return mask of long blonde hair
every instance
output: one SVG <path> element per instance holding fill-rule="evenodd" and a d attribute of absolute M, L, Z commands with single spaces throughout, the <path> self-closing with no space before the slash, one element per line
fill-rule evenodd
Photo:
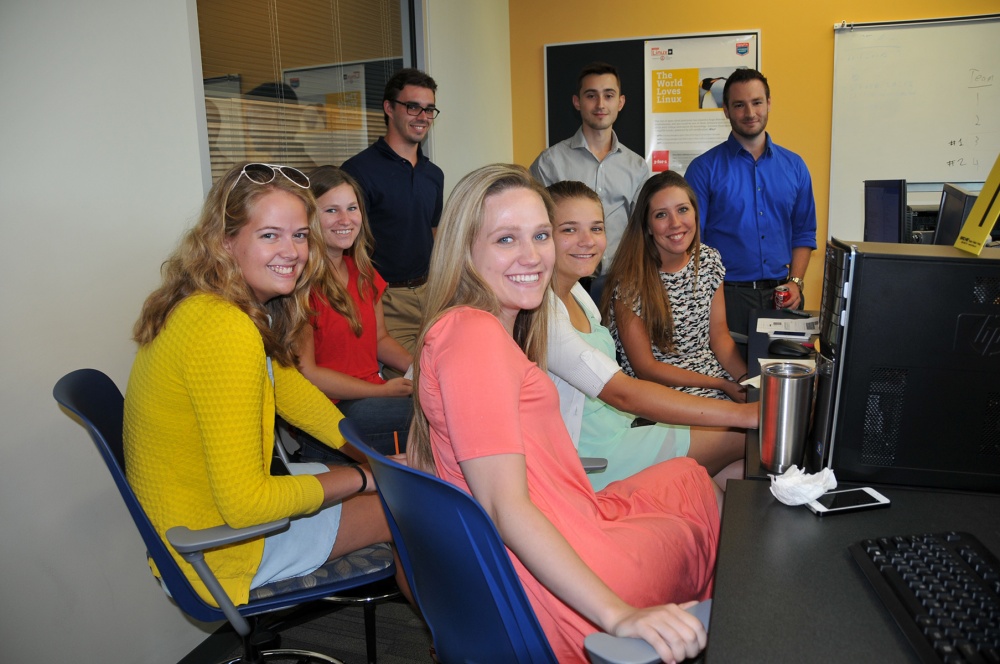
<path fill-rule="evenodd" d="M 428 298 L 414 361 L 413 393 L 414 412 L 407 452 L 418 467 L 430 470 L 435 468 L 430 446 L 429 426 L 419 400 L 420 362 L 425 335 L 443 314 L 454 307 L 467 306 L 499 315 L 500 305 L 496 295 L 477 272 L 472 260 L 472 249 L 483 228 L 486 201 L 491 197 L 512 189 L 525 189 L 535 192 L 543 200 L 550 222 L 553 215 L 553 204 L 546 190 L 520 165 L 492 164 L 473 171 L 459 181 L 444 208 L 432 251 L 428 280 Z M 553 295 L 547 287 L 542 304 L 534 310 L 521 310 L 516 317 L 513 333 L 514 339 L 530 360 L 537 363 L 544 371 L 546 363 L 549 299 Z"/>
<path fill-rule="evenodd" d="M 159 334 L 173 309 L 188 296 L 197 293 L 213 294 L 233 304 L 249 316 L 260 332 L 266 353 L 285 366 L 295 366 L 294 338 L 308 321 L 308 295 L 317 270 L 321 268 L 325 251 L 314 198 L 309 190 L 296 185 L 278 172 L 270 183 L 259 184 L 241 175 L 245 164 L 238 164 L 219 179 L 209 192 L 197 223 L 185 233 L 177 249 L 161 266 L 162 284 L 147 297 L 133 329 L 133 339 L 141 346 L 148 344 Z M 278 190 L 288 192 L 302 201 L 307 211 L 309 225 L 308 260 L 291 294 L 274 298 L 264 304 L 258 302 L 235 259 L 225 246 L 226 238 L 232 238 L 248 223 L 256 205 L 263 196 Z"/>
<path fill-rule="evenodd" d="M 317 200 L 330 190 L 346 184 L 352 188 L 361 213 L 361 224 L 358 235 L 351 247 L 344 251 L 344 255 L 351 257 L 358 271 L 357 289 L 363 300 L 375 297 L 374 276 L 375 272 L 371 259 L 371 252 L 374 245 L 374 239 L 370 229 L 362 191 L 356 180 L 346 172 L 334 166 L 327 165 L 318 167 L 309 173 L 310 189 Z M 327 301 L 331 308 L 345 318 L 356 336 L 360 337 L 362 333 L 362 324 L 356 307 L 346 288 L 339 282 L 331 265 L 328 252 L 324 251 L 324 268 L 318 277 L 314 290 Z"/>
<path fill-rule="evenodd" d="M 695 235 L 686 253 L 693 255 L 695 283 L 697 281 L 700 264 L 700 223 L 696 195 L 684 178 L 676 172 L 664 171 L 653 176 L 644 183 L 611 264 L 601 298 L 600 307 L 605 326 L 609 324 L 611 308 L 617 303 L 631 311 L 641 302 L 642 313 L 641 320 L 652 344 L 668 352 L 674 351 L 674 323 L 670 303 L 659 275 L 661 260 L 649 227 L 651 200 L 656 193 L 670 187 L 676 187 L 687 193 L 695 215 Z"/>

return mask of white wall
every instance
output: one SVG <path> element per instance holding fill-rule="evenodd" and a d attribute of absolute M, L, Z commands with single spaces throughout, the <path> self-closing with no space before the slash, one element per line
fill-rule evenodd
<path fill-rule="evenodd" d="M 145 296 L 159 280 L 158 267 L 195 216 L 204 194 L 196 118 L 196 93 L 190 25 L 195 3 L 152 0 L 4 0 L 0 5 L 0 215 L 8 278 L 0 293 L 0 348 L 4 348 L 0 409 L 3 432 L 0 442 L 0 561 L 0 660 L 7 662 L 176 662 L 209 634 L 188 621 L 167 600 L 150 576 L 140 539 L 104 467 L 83 429 L 59 409 L 51 397 L 52 384 L 64 373 L 83 366 L 103 369 L 124 389 L 134 352 L 129 332 Z"/>
<path fill-rule="evenodd" d="M 5 355 L 0 391 L 0 609 L 0 661 L 9 662 L 86 661 L 108 663 L 175 663 L 207 637 L 208 630 L 187 621 L 165 598 L 146 568 L 141 542 L 89 438 L 51 399 L 51 387 L 62 374 L 80 367 L 100 367 L 124 389 L 135 348 L 128 336 L 145 295 L 158 283 L 158 267 L 196 215 L 205 191 L 198 123 L 200 73 L 194 0 L 167 3 L 160 0 L 0 0 L 0 235 L 7 244 L 7 282 L 0 290 L 0 341 Z M 449 191 L 461 175 L 482 164 L 512 159 L 507 0 L 427 0 L 428 69 L 439 83 L 438 102 L 444 111 L 433 134 L 435 160 L 445 169 Z"/>
<path fill-rule="evenodd" d="M 425 0 L 426 34 L 426 69 L 439 85 L 435 101 L 442 110 L 429 136 L 432 158 L 445 172 L 445 198 L 460 178 L 475 168 L 491 163 L 513 161 L 512 101 L 510 63 L 509 14 L 507 0 Z"/>

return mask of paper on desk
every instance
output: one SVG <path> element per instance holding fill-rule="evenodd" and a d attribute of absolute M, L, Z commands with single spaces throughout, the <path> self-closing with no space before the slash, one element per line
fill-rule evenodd
<path fill-rule="evenodd" d="M 784 358 L 759 358 L 758 361 L 762 374 L 764 369 L 768 365 L 778 363 L 789 363 L 801 365 L 815 370 L 816 363 L 814 359 Z M 760 375 L 742 381 L 741 385 L 757 388 L 760 388 Z"/>
<path fill-rule="evenodd" d="M 817 316 L 808 318 L 783 318 L 779 319 L 769 318 L 758 318 L 757 333 L 766 333 L 770 337 L 776 337 L 808 339 L 819 331 L 819 320 Z"/>

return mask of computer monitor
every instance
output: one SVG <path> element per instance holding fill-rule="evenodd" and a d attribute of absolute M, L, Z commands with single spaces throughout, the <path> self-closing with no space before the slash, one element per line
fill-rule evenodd
<path fill-rule="evenodd" d="M 864 185 L 864 240 L 874 242 L 890 242 L 897 243 L 905 240 L 904 233 L 906 214 L 906 180 L 865 180 Z"/>
<path fill-rule="evenodd" d="M 958 238 L 963 224 L 968 216 L 976 200 L 977 195 L 955 184 L 948 183 L 943 186 L 942 195 L 933 242 L 936 245 L 953 245 Z"/>

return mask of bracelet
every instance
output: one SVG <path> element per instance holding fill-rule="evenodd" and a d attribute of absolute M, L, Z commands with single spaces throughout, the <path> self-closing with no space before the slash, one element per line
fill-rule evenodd
<path fill-rule="evenodd" d="M 748 373 L 744 373 L 740 378 L 736 379 L 736 381 L 734 382 L 741 383 L 748 377 Z"/>
<path fill-rule="evenodd" d="M 367 475 L 360 465 L 354 465 L 350 466 L 357 470 L 361 477 L 362 481 L 361 487 L 358 489 L 357 493 L 363 493 L 367 488 L 368 484 Z"/>

